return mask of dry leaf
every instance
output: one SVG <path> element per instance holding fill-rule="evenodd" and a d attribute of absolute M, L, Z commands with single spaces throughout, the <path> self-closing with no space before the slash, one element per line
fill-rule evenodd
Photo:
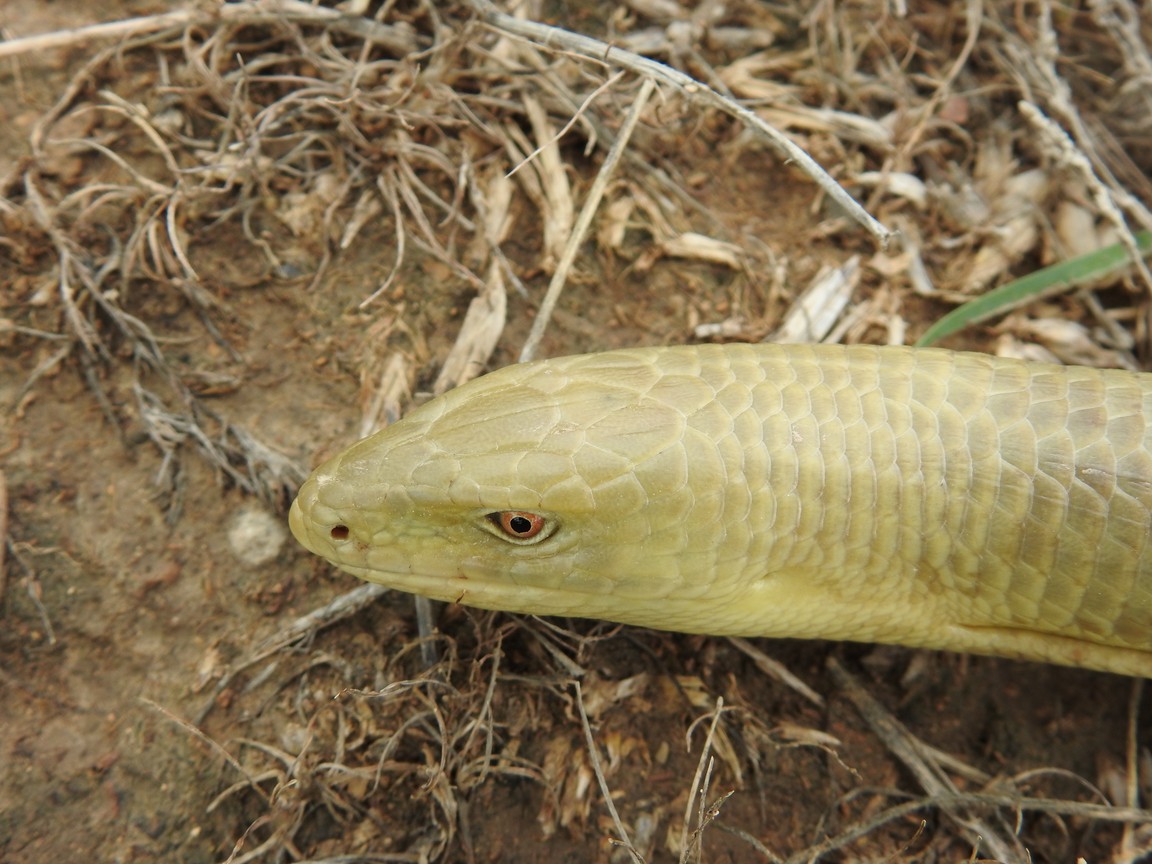
<path fill-rule="evenodd" d="M 662 252 L 669 257 L 697 260 L 723 265 L 735 269 L 740 269 L 743 261 L 743 251 L 739 245 L 722 241 L 690 231 L 664 241 L 661 245 Z"/>

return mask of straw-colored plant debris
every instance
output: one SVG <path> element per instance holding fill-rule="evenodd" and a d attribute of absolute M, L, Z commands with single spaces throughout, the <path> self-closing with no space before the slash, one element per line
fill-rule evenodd
<path fill-rule="evenodd" d="M 427 398 L 516 358 L 699 339 L 912 342 L 949 309 L 1042 268 L 1120 244 L 1102 275 L 1050 284 L 974 321 L 952 345 L 1099 365 L 1149 369 L 1147 231 L 1152 230 L 1152 20 L 1133 0 L 1054 4 L 726 3 L 529 4 L 211 0 L 136 19 L 129 2 L 105 4 L 123 19 L 85 28 L 62 9 L 51 33 L 0 17 L 0 497 L 0 859 L 263 862 L 706 861 L 1134 861 L 1152 849 L 1146 698 L 1126 680 L 1070 670 L 861 647 L 721 640 L 427 607 L 335 574 L 267 530 L 254 557 L 230 526 L 258 505 L 252 524 L 281 513 L 310 466 Z"/>

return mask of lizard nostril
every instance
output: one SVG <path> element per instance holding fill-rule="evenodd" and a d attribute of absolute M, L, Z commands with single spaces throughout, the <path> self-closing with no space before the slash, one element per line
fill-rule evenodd
<path fill-rule="evenodd" d="M 330 535 L 333 540 L 341 541 L 348 539 L 350 533 L 349 528 L 345 525 L 335 525 L 330 530 Z"/>

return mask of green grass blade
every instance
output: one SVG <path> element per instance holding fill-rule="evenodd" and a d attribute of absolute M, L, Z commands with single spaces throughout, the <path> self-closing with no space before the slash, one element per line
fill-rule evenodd
<path fill-rule="evenodd" d="M 1118 243 L 1096 251 L 1037 271 L 999 287 L 954 309 L 936 322 L 916 342 L 917 347 L 930 345 L 967 327 L 1012 310 L 1035 300 L 1054 295 L 1121 270 L 1132 264 L 1127 248 Z M 1135 234 L 1138 248 L 1143 256 L 1148 257 L 1152 252 L 1152 232 L 1145 231 Z"/>

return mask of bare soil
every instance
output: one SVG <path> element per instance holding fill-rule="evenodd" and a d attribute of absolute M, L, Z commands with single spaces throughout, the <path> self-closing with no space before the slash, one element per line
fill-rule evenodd
<path fill-rule="evenodd" d="M 1076 804 L 1125 806 L 1128 785 L 1148 791 L 1149 704 L 1138 683 L 1120 677 L 1050 666 L 859 645 L 759 640 L 755 643 L 824 698 L 821 705 L 769 677 L 731 641 L 437 607 L 433 635 L 420 638 L 411 597 L 390 594 L 273 651 L 260 646 L 360 584 L 305 553 L 283 532 L 286 507 L 308 469 L 431 391 L 498 249 L 507 261 L 507 311 L 485 368 L 514 363 L 553 269 L 547 229 L 564 202 L 528 169 L 501 205 L 498 179 L 537 145 L 557 159 L 577 209 L 598 169 L 637 89 L 629 75 L 609 88 L 557 142 L 524 106 L 533 98 L 556 134 L 613 69 L 500 38 L 455 4 L 365 4 L 417 47 L 409 56 L 315 18 L 218 20 L 208 2 L 199 21 L 115 42 L 94 39 L 0 59 L 0 479 L 7 491 L 7 555 L 0 573 L 0 862 L 119 861 L 628 861 L 596 777 L 599 769 L 634 847 L 647 861 L 958 861 L 995 854 L 959 821 L 982 818 L 1016 861 L 1130 861 L 1150 845 L 1146 822 L 1134 829 Z M 1118 185 L 1149 206 L 1149 90 L 1115 35 L 1089 9 L 987 3 L 978 41 L 962 7 L 914 4 L 908 13 L 871 0 L 837 7 L 747 2 L 665 11 L 592 3 L 529 9 L 528 16 L 616 42 L 647 32 L 658 57 L 704 79 L 715 73 L 847 182 L 867 171 L 903 172 L 925 182 L 923 201 L 862 182 L 851 187 L 905 242 L 885 252 L 741 124 L 665 91 L 650 105 L 542 342 L 540 356 L 698 339 L 697 325 L 724 324 L 729 338 L 767 338 L 821 269 L 861 260 L 838 339 L 908 342 L 961 297 L 1066 256 L 1072 210 L 1105 235 L 1095 190 L 1017 113 L 1017 100 L 1033 99 L 1065 126 L 1081 110 Z M 1128 276 L 1085 296 L 1055 298 L 956 340 L 954 347 L 1059 354 L 1069 332 L 1088 334 L 1087 360 L 1147 367 L 1147 286 Z M 845 669 L 915 736 L 972 769 L 924 756 L 959 792 L 999 797 L 942 804 L 869 726 L 830 663 Z M 169 11 L 165 3 L 7 0 L 0 17 L 7 38 Z M 669 254 L 666 241 L 690 231 L 737 249 L 727 264 L 703 253 Z M 1041 91 L 1022 57 L 1058 71 L 1070 92 Z M 1152 25 L 1133 4 L 1115 6 L 1145 47 Z M 923 263 L 940 293 L 916 294 L 915 264 Z M 595 766 L 580 718 L 584 705 L 602 764 Z M 508 224 L 485 235 L 489 208 L 502 208 Z M 1037 336 L 1037 319 L 1067 328 L 1048 342 Z M 1050 25 L 1059 56 L 1043 56 Z"/>

